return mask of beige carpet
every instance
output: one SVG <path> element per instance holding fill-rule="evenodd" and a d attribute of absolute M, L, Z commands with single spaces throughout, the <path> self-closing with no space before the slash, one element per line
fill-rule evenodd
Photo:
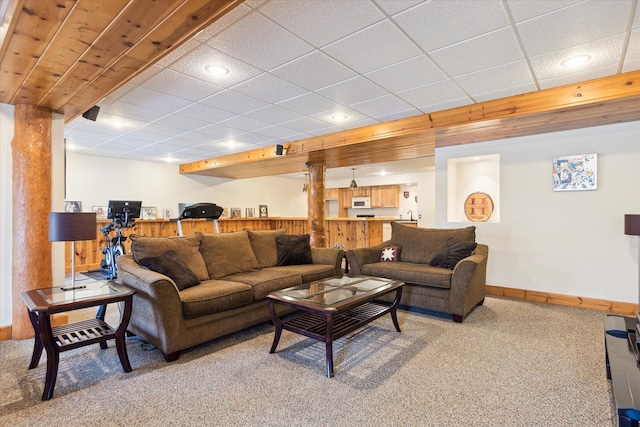
<path fill-rule="evenodd" d="M 246 331 L 194 348 L 174 363 L 165 363 L 160 352 L 134 338 L 127 341 L 133 372 L 124 374 L 112 342 L 107 350 L 100 350 L 97 345 L 63 353 L 53 400 L 40 402 L 46 367 L 45 355 L 36 369 L 27 370 L 33 341 L 0 341 L 0 426 L 88 425 L 289 426 L 615 426 L 611 388 L 604 374 L 603 312 L 490 297 L 461 324 L 427 314 L 403 311 L 398 314 L 403 332 L 397 333 L 387 315 L 359 332 L 338 341 L 334 348 L 336 377 L 329 379 L 325 377 L 324 344 L 284 331 L 276 354 L 269 354 L 273 327 L 266 323 Z"/>

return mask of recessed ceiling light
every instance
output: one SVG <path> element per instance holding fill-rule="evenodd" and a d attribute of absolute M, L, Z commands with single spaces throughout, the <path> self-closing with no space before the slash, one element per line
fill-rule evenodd
<path fill-rule="evenodd" d="M 223 145 L 228 146 L 237 146 L 238 144 L 238 142 L 230 140 L 223 142 Z"/>
<path fill-rule="evenodd" d="M 561 64 L 562 66 L 571 67 L 575 67 L 587 62 L 591 59 L 591 55 L 580 55 L 564 60 Z"/>
<path fill-rule="evenodd" d="M 229 69 L 223 66 L 215 64 L 213 64 L 205 67 L 206 71 L 213 75 L 218 76 L 223 76 L 229 73 Z"/>
<path fill-rule="evenodd" d="M 334 114 L 336 115 L 332 115 L 331 118 L 336 121 L 343 121 L 347 119 L 348 117 L 347 115 L 343 114 Z"/>

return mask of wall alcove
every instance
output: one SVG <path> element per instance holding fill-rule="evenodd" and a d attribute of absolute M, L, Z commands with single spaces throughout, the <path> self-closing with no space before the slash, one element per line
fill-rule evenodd
<path fill-rule="evenodd" d="M 447 170 L 447 222 L 473 223 L 477 222 L 500 223 L 500 154 L 487 155 L 448 159 Z"/>

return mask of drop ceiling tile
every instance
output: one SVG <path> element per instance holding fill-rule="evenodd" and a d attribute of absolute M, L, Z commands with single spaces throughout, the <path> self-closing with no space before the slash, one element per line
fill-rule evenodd
<path fill-rule="evenodd" d="M 172 70 L 167 69 L 162 73 L 157 74 L 144 82 L 141 86 L 156 91 L 192 101 L 197 101 L 210 96 L 222 90 L 221 86 L 214 85 Z"/>
<path fill-rule="evenodd" d="M 429 84 L 447 78 L 427 55 L 420 55 L 418 56 L 366 74 L 365 77 L 390 92 L 404 91 L 404 90 Z"/>
<path fill-rule="evenodd" d="M 170 138 L 170 136 L 164 135 L 160 135 L 157 133 L 150 132 L 143 130 L 135 130 L 126 134 L 125 137 L 132 138 L 148 142 L 149 143 L 155 143 L 163 141 Z"/>
<path fill-rule="evenodd" d="M 469 97 L 465 97 L 463 98 L 453 99 L 443 102 L 424 106 L 419 109 L 425 113 L 432 113 L 469 105 L 474 103 Z"/>
<path fill-rule="evenodd" d="M 325 122 L 315 119 L 311 117 L 305 117 L 303 118 L 284 123 L 283 122 L 283 126 L 304 133 L 310 133 L 313 131 L 318 131 L 326 129 L 329 127 Z"/>
<path fill-rule="evenodd" d="M 282 102 L 278 103 L 278 105 L 293 111 L 295 111 L 305 115 L 311 115 L 334 110 L 339 106 L 339 104 L 316 93 L 309 92 L 300 96 L 286 100 Z"/>
<path fill-rule="evenodd" d="M 372 117 L 367 116 L 356 110 L 348 107 L 344 106 L 331 111 L 313 115 L 314 118 L 323 121 L 329 125 L 344 129 L 352 128 L 354 124 L 364 120 L 368 120 Z M 346 119 L 336 119 L 332 117 L 337 115 L 342 115 L 346 116 Z"/>
<path fill-rule="evenodd" d="M 630 13 L 630 1 L 600 0 L 579 3 L 575 5 L 517 24 L 517 29 L 521 37 L 526 53 L 531 56 L 536 56 L 549 52 L 568 48 L 625 32 L 626 28 L 626 21 Z"/>
<path fill-rule="evenodd" d="M 166 111 L 159 110 L 138 105 L 131 104 L 119 101 L 115 101 L 106 107 L 101 107 L 100 114 L 107 113 L 123 117 L 127 117 L 146 122 L 151 122 L 167 115 Z"/>
<path fill-rule="evenodd" d="M 175 115 L 182 117 L 189 117 L 206 122 L 209 124 L 215 123 L 234 117 L 233 113 L 206 105 L 202 101 L 197 103 L 194 103 L 186 107 L 175 112 Z"/>
<path fill-rule="evenodd" d="M 234 138 L 236 141 L 247 144 L 258 144 L 265 145 L 269 144 L 273 142 L 275 145 L 274 138 L 255 132 L 249 132 L 238 136 Z"/>
<path fill-rule="evenodd" d="M 489 33 L 431 52 L 430 56 L 448 75 L 453 77 L 474 72 L 523 59 L 523 57 L 511 28 L 505 28 Z"/>
<path fill-rule="evenodd" d="M 472 96 L 478 94 L 497 91 L 507 87 L 513 87 L 533 83 L 532 77 L 524 60 L 492 68 L 456 77 L 455 80 L 462 89 L 468 94 Z"/>
<path fill-rule="evenodd" d="M 252 9 L 245 4 L 241 4 L 236 7 L 222 16 L 207 27 L 195 35 L 193 39 L 203 42 L 207 42 L 211 38 L 221 31 L 222 31 L 247 14 L 251 12 Z"/>
<path fill-rule="evenodd" d="M 186 131 L 191 131 L 203 127 L 210 125 L 213 122 L 206 120 L 202 120 L 195 118 L 191 116 L 180 115 L 174 114 L 175 115 L 170 115 L 155 121 L 152 123 L 155 125 L 167 126 L 168 127 L 180 129 Z"/>
<path fill-rule="evenodd" d="M 180 135 L 175 137 L 186 143 L 192 144 L 202 144 L 210 142 L 219 137 L 217 137 L 195 131 L 191 131 Z"/>
<path fill-rule="evenodd" d="M 329 87 L 318 90 L 316 93 L 320 95 L 344 105 L 348 105 L 379 97 L 387 94 L 388 92 L 379 86 L 364 77 L 359 76 L 353 79 L 348 80 Z"/>
<path fill-rule="evenodd" d="M 332 58 L 319 51 L 315 51 L 288 63 L 271 71 L 271 73 L 285 80 L 312 91 L 355 77 L 357 74 Z"/>
<path fill-rule="evenodd" d="M 622 48 L 624 44 L 624 35 L 618 35 L 591 42 L 541 55 L 535 56 L 530 58 L 531 65 L 538 80 L 546 80 L 583 70 L 598 68 L 609 65 L 617 65 L 620 60 Z M 577 56 L 586 54 L 592 56 L 588 62 L 582 64 L 577 68 L 568 67 L 561 64 L 564 60 Z"/>
<path fill-rule="evenodd" d="M 148 122 L 137 120 L 131 118 L 110 114 L 106 112 L 99 114 L 99 118 L 95 121 L 83 119 L 78 124 L 75 129 L 98 133 L 115 137 L 134 129 L 147 125 Z"/>
<path fill-rule="evenodd" d="M 367 116 L 375 118 L 392 114 L 396 112 L 407 111 L 411 110 L 414 107 L 394 95 L 387 95 L 377 98 L 349 106 L 359 112 Z"/>
<path fill-rule="evenodd" d="M 225 126 L 217 124 L 212 125 L 198 129 L 198 133 L 203 134 L 210 135 L 219 139 L 231 138 L 246 132 L 242 130 L 235 129 Z"/>
<path fill-rule="evenodd" d="M 243 114 L 269 105 L 269 103 L 257 99 L 231 90 L 224 90 L 210 97 L 201 100 L 200 103 L 223 110 L 239 114 Z"/>
<path fill-rule="evenodd" d="M 272 125 L 297 119 L 303 117 L 303 115 L 279 106 L 273 105 L 268 106 L 248 113 L 244 116 L 262 121 Z"/>
<path fill-rule="evenodd" d="M 218 123 L 220 125 L 244 131 L 249 132 L 269 126 L 273 123 L 269 123 L 259 120 L 255 119 L 245 116 L 235 116 L 231 118 Z"/>
<path fill-rule="evenodd" d="M 630 61 L 626 61 L 623 66 L 622 72 L 629 72 L 633 71 L 640 70 L 640 60 L 634 60 Z"/>
<path fill-rule="evenodd" d="M 276 139 L 283 140 L 283 139 L 291 141 L 299 139 L 304 138 L 303 134 L 296 130 L 290 129 L 284 126 L 278 125 L 280 126 L 271 126 L 257 130 L 254 132 L 263 135 Z"/>
<path fill-rule="evenodd" d="M 102 141 L 106 141 L 114 137 L 113 136 L 100 132 L 93 132 L 80 129 L 68 129 L 65 127 L 64 133 L 64 137 L 68 139 L 73 138 L 73 139 Z"/>
<path fill-rule="evenodd" d="M 539 16 L 573 5 L 584 0 L 539 0 L 533 1 L 511 0 L 505 0 L 508 7 L 515 22 L 519 22 Z"/>
<path fill-rule="evenodd" d="M 465 98 L 468 104 L 472 102 L 464 92 L 455 83 L 450 80 L 443 80 L 443 81 L 397 93 L 396 95 L 410 104 L 424 111 L 424 107 L 442 104 L 451 99 L 458 99 Z"/>
<path fill-rule="evenodd" d="M 395 112 L 377 117 L 376 118 L 378 121 L 383 122 L 401 119 L 414 116 L 421 115 L 422 113 L 421 111 L 413 108 L 409 110 Z"/>
<path fill-rule="evenodd" d="M 631 61 L 640 59 L 640 28 L 632 31 L 630 36 L 628 45 L 625 57 L 624 56 L 625 61 Z M 638 11 L 640 11 L 640 7 L 638 7 Z"/>
<path fill-rule="evenodd" d="M 536 91 L 536 85 L 532 82 L 527 84 L 519 86 L 510 87 L 503 89 L 485 93 L 477 94 L 473 94 L 473 97 L 476 102 L 481 102 L 493 100 L 500 98 L 513 96 Z"/>
<path fill-rule="evenodd" d="M 540 80 L 539 83 L 541 89 L 545 89 L 572 84 L 578 83 L 607 76 L 612 75 L 617 73 L 617 65 L 610 65 L 603 67 L 578 71 L 569 74 L 565 74 L 554 78 Z"/>
<path fill-rule="evenodd" d="M 263 71 L 227 54 L 211 47 L 207 45 L 202 45 L 194 50 L 188 55 L 171 64 L 168 68 L 181 73 L 224 88 L 228 88 L 258 75 L 262 73 Z M 208 72 L 205 68 L 210 65 L 219 65 L 228 69 L 229 73 L 222 76 L 216 76 Z"/>
<path fill-rule="evenodd" d="M 267 3 L 260 8 L 260 12 L 309 43 L 316 47 L 321 47 L 362 29 L 381 20 L 385 17 L 371 2 L 359 0 L 341 0 L 338 7 L 336 1 L 296 0 L 296 7 L 291 7 L 291 0 L 275 0 Z"/>
<path fill-rule="evenodd" d="M 425 2 L 415 7 L 394 16 L 393 20 L 423 49 L 428 52 L 507 26 L 508 22 L 499 0 L 448 0 Z"/>
<path fill-rule="evenodd" d="M 216 35 L 207 42 L 209 45 L 260 69 L 267 71 L 312 51 L 313 47 L 263 16 L 256 13 L 252 13 L 245 16 L 230 26 L 223 32 Z"/>
<path fill-rule="evenodd" d="M 395 26 L 390 21 L 383 21 L 357 33 L 339 40 L 321 49 L 326 53 L 359 73 L 367 73 L 413 57 L 421 53 L 418 47 Z M 369 46 L 375 46 L 375 51 L 370 50 Z"/>
<path fill-rule="evenodd" d="M 269 73 L 265 73 L 261 75 L 240 84 L 234 87 L 234 91 L 239 92 L 266 102 L 274 104 L 302 94 L 307 92 L 304 89 Z"/>
<path fill-rule="evenodd" d="M 186 41 L 181 45 L 174 49 L 169 51 L 166 55 L 159 59 L 154 65 L 163 68 L 167 67 L 175 61 L 179 60 L 183 56 L 191 54 L 194 49 L 196 49 L 202 45 L 195 37 Z M 146 74 L 148 70 L 146 70 L 141 74 Z"/>
<path fill-rule="evenodd" d="M 425 0 L 375 0 L 375 3 L 379 5 L 388 15 L 393 15 L 411 7 L 415 6 L 423 2 Z"/>
<path fill-rule="evenodd" d="M 120 101 L 129 103 L 134 105 L 138 105 L 168 112 L 172 112 L 190 105 L 192 101 L 177 97 L 153 90 L 138 86 L 128 92 L 119 98 Z"/>

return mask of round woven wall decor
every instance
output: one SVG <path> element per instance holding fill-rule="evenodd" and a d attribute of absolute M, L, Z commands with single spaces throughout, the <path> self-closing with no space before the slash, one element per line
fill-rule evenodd
<path fill-rule="evenodd" d="M 465 202 L 464 207 L 466 217 L 471 221 L 476 222 L 483 222 L 488 220 L 493 212 L 494 206 L 492 199 L 488 194 L 481 192 L 474 192 L 468 196 Z"/>

